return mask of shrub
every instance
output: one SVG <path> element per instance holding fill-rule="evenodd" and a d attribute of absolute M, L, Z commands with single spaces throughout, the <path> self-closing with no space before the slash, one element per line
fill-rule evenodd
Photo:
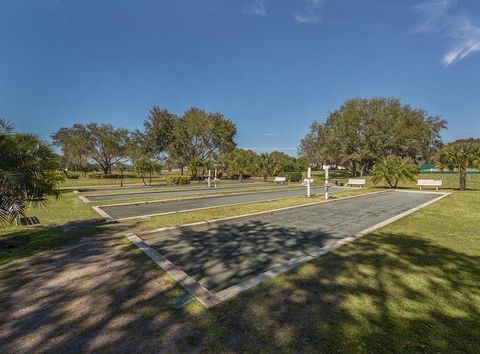
<path fill-rule="evenodd" d="M 190 184 L 191 180 L 189 176 L 175 175 L 170 175 L 166 177 L 166 183 L 169 185 L 181 185 Z"/>
<path fill-rule="evenodd" d="M 66 172 L 65 175 L 66 178 L 69 179 L 79 179 L 80 175 L 78 173 L 74 172 Z"/>
<path fill-rule="evenodd" d="M 88 178 L 96 179 L 100 179 L 103 178 L 103 174 L 101 173 L 92 173 L 88 175 Z"/>
<path fill-rule="evenodd" d="M 288 172 L 285 177 L 286 177 L 288 181 L 293 182 L 298 182 L 302 180 L 302 173 L 300 172 Z"/>

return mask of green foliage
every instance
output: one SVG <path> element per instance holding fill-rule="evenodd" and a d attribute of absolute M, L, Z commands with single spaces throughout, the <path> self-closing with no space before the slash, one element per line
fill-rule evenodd
<path fill-rule="evenodd" d="M 169 154 L 170 159 L 174 160 L 178 166 L 182 168 L 193 161 L 194 159 L 207 160 L 216 159 L 220 154 L 232 151 L 235 147 L 235 143 L 233 139 L 237 132 L 235 124 L 219 113 L 209 113 L 197 108 L 190 108 L 181 118 L 176 120 L 173 132 L 172 142 L 167 149 Z"/>
<path fill-rule="evenodd" d="M 293 182 L 298 182 L 302 180 L 302 172 L 296 171 L 292 171 L 294 172 L 287 172 L 285 176 L 286 177 L 288 181 Z"/>
<path fill-rule="evenodd" d="M 66 156 L 73 156 L 70 158 L 80 159 L 84 158 L 93 160 L 100 165 L 105 175 L 111 173 L 113 165 L 121 160 L 126 156 L 128 139 L 128 130 L 123 128 L 115 128 L 110 124 L 103 124 L 91 123 L 86 125 L 80 124 L 75 124 L 69 128 L 61 128 L 56 133 L 52 134 L 52 138 L 55 144 L 60 147 Z"/>
<path fill-rule="evenodd" d="M 66 173 L 65 171 L 65 177 L 68 179 L 79 179 L 80 175 L 78 173 L 74 172 L 67 171 Z"/>
<path fill-rule="evenodd" d="M 262 153 L 257 157 L 256 162 L 256 169 L 257 173 L 263 177 L 266 182 L 269 176 L 273 176 L 278 174 L 281 170 L 280 162 L 276 159 L 276 155 L 272 153 L 273 154 L 266 153 Z"/>
<path fill-rule="evenodd" d="M 466 190 L 467 174 L 467 169 L 472 168 L 479 168 L 480 164 L 480 139 L 463 139 L 449 144 L 440 151 L 437 167 L 441 169 L 457 170 L 459 174 L 459 190 Z"/>
<path fill-rule="evenodd" d="M 254 163 L 257 156 L 252 150 L 245 150 L 238 148 L 222 156 L 225 162 L 226 166 L 226 170 L 229 176 L 237 176 L 240 181 L 247 175 L 251 175 L 254 171 Z"/>
<path fill-rule="evenodd" d="M 183 185 L 190 184 L 191 180 L 189 176 L 175 175 L 170 175 L 166 177 L 166 184 L 169 185 Z"/>
<path fill-rule="evenodd" d="M 396 156 L 418 162 L 427 160 L 434 155 L 441 143 L 440 132 L 446 125 L 446 121 L 439 118 L 428 115 L 425 111 L 401 104 L 400 99 L 375 98 L 371 99 L 349 99 L 337 110 L 331 113 L 324 124 L 313 122 L 308 133 L 301 142 L 299 151 L 303 156 L 307 157 L 309 162 L 317 166 L 324 164 L 346 167 L 353 175 L 368 173 L 380 158 L 391 156 Z"/>
<path fill-rule="evenodd" d="M 59 184 L 65 179 L 60 171 L 56 156 L 49 145 L 37 136 L 32 134 L 13 133 L 13 127 L 7 122 L 0 119 L 0 223 L 9 223 L 19 217 L 24 215 L 29 204 L 45 203 L 45 196 L 59 196 Z"/>
<path fill-rule="evenodd" d="M 390 157 L 383 158 L 378 162 L 374 166 L 371 176 L 373 183 L 377 184 L 384 181 L 388 184 L 390 188 L 396 188 L 400 180 L 404 182 L 410 181 L 414 181 L 417 171 L 416 167 L 412 164 L 406 161 L 394 156 L 388 156 Z"/>

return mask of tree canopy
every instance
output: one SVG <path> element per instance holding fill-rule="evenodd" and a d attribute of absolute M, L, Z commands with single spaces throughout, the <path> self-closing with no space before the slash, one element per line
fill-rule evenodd
<path fill-rule="evenodd" d="M 91 123 L 86 125 L 80 124 L 75 124 L 69 128 L 61 128 L 51 136 L 55 144 L 61 148 L 64 153 L 74 153 L 92 160 L 99 164 L 104 174 L 110 174 L 114 164 L 125 158 L 129 134 L 127 129 L 121 128 L 115 128 L 110 124 L 103 124 Z"/>
<path fill-rule="evenodd" d="M 307 135 L 303 138 L 299 147 L 299 153 L 307 158 L 310 163 L 317 165 L 325 164 L 342 166 L 346 168 L 354 175 L 368 173 L 379 159 L 389 156 L 395 156 L 413 161 L 418 163 L 427 160 L 433 156 L 441 145 L 440 131 L 446 127 L 446 121 L 438 117 L 431 116 L 425 111 L 402 104 L 398 98 L 380 98 L 364 99 L 356 98 L 348 100 L 337 110 L 329 114 L 325 123 L 313 122 Z"/>

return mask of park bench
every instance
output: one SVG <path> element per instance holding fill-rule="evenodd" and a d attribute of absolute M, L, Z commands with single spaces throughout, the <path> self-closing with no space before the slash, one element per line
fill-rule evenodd
<path fill-rule="evenodd" d="M 348 179 L 348 182 L 345 184 L 350 187 L 351 186 L 359 186 L 360 188 L 366 184 L 366 180 L 364 179 Z"/>
<path fill-rule="evenodd" d="M 417 187 L 418 185 L 421 191 L 423 187 L 435 187 L 437 191 L 440 189 L 438 188 L 442 186 L 442 180 L 428 179 L 420 179 L 418 180 L 417 181 Z"/>
<path fill-rule="evenodd" d="M 279 183 L 283 184 L 286 180 L 286 177 L 275 177 L 274 180 L 275 183 Z"/>

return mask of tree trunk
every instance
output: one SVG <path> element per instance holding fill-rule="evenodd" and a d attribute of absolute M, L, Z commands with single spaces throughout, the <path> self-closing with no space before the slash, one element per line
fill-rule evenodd
<path fill-rule="evenodd" d="M 146 183 L 144 174 L 142 172 L 141 179 L 142 177 L 142 181 L 146 187 L 147 183 Z"/>
<path fill-rule="evenodd" d="M 467 171 L 462 169 L 459 170 L 460 176 L 460 189 L 461 191 L 465 191 L 466 189 L 466 185 Z"/>
<path fill-rule="evenodd" d="M 181 166 L 180 169 L 180 173 L 183 177 L 184 173 L 184 166 Z"/>
<path fill-rule="evenodd" d="M 269 176 L 265 175 L 262 177 L 264 178 L 264 182 L 267 182 L 268 181 L 268 177 Z"/>
<path fill-rule="evenodd" d="M 149 171 L 149 184 L 151 187 L 152 181 L 152 171 Z"/>
<path fill-rule="evenodd" d="M 242 182 L 243 178 L 243 176 L 241 172 L 239 175 L 239 182 Z"/>
<path fill-rule="evenodd" d="M 109 174 L 109 170 L 110 170 L 109 166 L 104 166 L 106 167 L 102 167 L 102 168 L 104 175 L 108 175 Z"/>
<path fill-rule="evenodd" d="M 123 187 L 123 171 L 121 168 L 120 172 L 121 172 L 120 182 L 120 186 Z"/>

